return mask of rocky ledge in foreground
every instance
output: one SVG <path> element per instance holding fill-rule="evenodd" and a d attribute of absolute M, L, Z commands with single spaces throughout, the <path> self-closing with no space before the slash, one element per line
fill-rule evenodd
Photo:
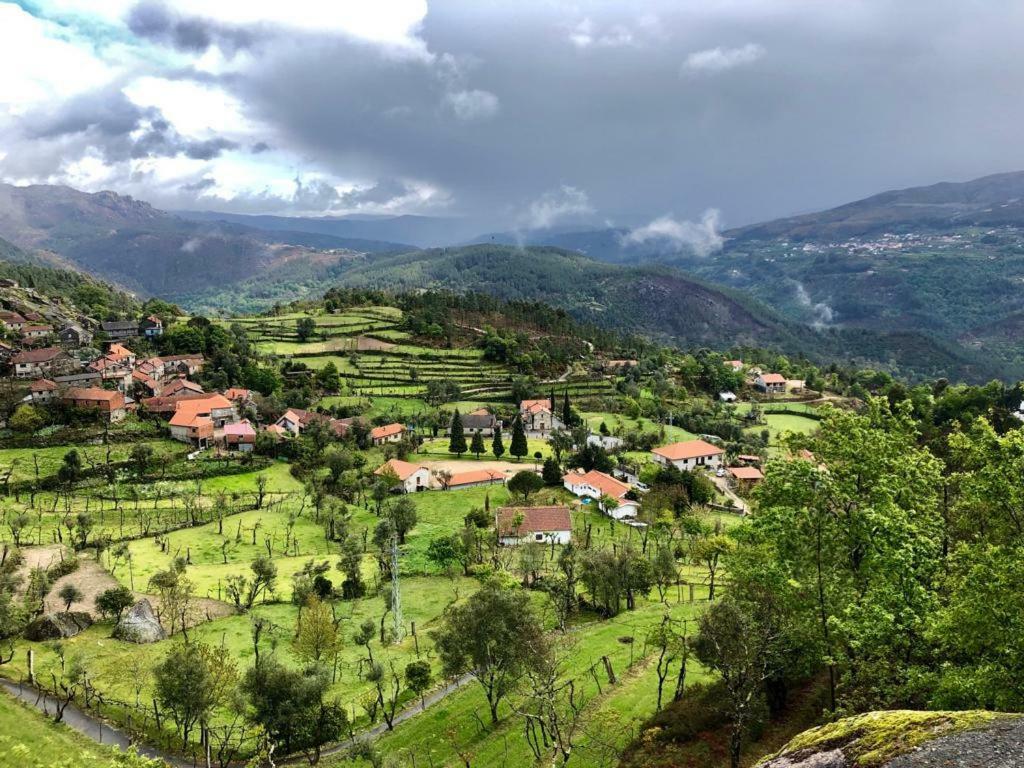
<path fill-rule="evenodd" d="M 999 714 L 981 711 L 953 712 L 887 711 L 858 715 L 806 731 L 792 740 L 776 754 L 759 762 L 757 768 L 1021 768 L 1024 764 L 1024 716 Z"/>

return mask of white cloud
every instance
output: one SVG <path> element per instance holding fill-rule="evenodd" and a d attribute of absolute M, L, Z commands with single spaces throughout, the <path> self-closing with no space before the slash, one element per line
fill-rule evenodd
<path fill-rule="evenodd" d="M 632 230 L 622 238 L 623 243 L 636 245 L 652 242 L 666 244 L 677 250 L 690 249 L 695 255 L 703 257 L 721 249 L 724 239 L 719 231 L 720 215 L 717 209 L 707 209 L 699 222 L 675 220 L 670 214 L 655 219 L 646 225 Z"/>
<path fill-rule="evenodd" d="M 635 36 L 633 30 L 623 24 L 616 24 L 608 27 L 604 30 L 598 30 L 590 17 L 585 17 L 569 30 L 568 39 L 577 48 L 584 49 L 592 46 L 613 48 L 631 45 L 635 42 Z M 652 17 L 643 17 L 637 25 L 642 29 L 649 30 Z"/>
<path fill-rule="evenodd" d="M 468 121 L 486 119 L 492 117 L 499 111 L 500 105 L 498 97 L 489 91 L 481 90 L 464 90 L 447 93 L 444 97 L 444 104 L 461 120 Z"/>
<path fill-rule="evenodd" d="M 0 80 L 0 105 L 8 116 L 23 114 L 32 107 L 49 101 L 62 99 L 100 86 L 112 80 L 118 72 L 114 68 L 93 54 L 86 46 L 78 44 L 67 31 L 55 23 L 35 17 L 14 4 L 0 3 L 0 72 L 4 73 Z"/>
<path fill-rule="evenodd" d="M 526 212 L 521 218 L 522 224 L 529 229 L 547 229 L 560 221 L 573 216 L 578 216 L 593 213 L 593 208 L 586 193 L 582 190 L 568 185 L 562 185 L 559 189 L 546 192 L 531 203 Z"/>
<path fill-rule="evenodd" d="M 749 43 L 741 47 L 735 48 L 717 47 L 690 53 L 682 67 L 682 74 L 687 75 L 712 74 L 721 72 L 741 66 L 748 65 L 762 58 L 765 54 L 765 49 L 757 44 Z"/>
<path fill-rule="evenodd" d="M 123 89 L 126 96 L 139 107 L 156 107 L 180 134 L 196 138 L 205 138 L 212 135 L 252 133 L 256 127 L 243 115 L 243 106 L 239 100 L 218 87 L 185 80 L 173 80 L 148 76 L 139 78 Z"/>

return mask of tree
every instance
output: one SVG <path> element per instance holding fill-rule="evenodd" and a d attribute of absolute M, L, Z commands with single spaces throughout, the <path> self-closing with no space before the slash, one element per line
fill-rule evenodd
<path fill-rule="evenodd" d="M 421 700 L 421 708 L 425 708 L 424 694 L 433 682 L 432 672 L 429 662 L 422 660 L 418 660 L 409 663 L 405 668 L 405 677 L 408 688 L 414 692 Z"/>
<path fill-rule="evenodd" d="M 509 453 L 518 460 L 527 455 L 529 451 L 524 427 L 521 415 L 517 414 L 513 422 L 512 437 Z"/>
<path fill-rule="evenodd" d="M 315 377 L 317 384 L 321 390 L 328 392 L 337 392 L 340 387 L 340 380 L 338 368 L 333 361 L 330 361 L 316 373 Z"/>
<path fill-rule="evenodd" d="M 316 330 L 316 323 L 314 319 L 309 317 L 303 317 L 298 320 L 296 324 L 296 333 L 299 341 L 304 343 L 312 337 Z"/>
<path fill-rule="evenodd" d="M 250 568 L 253 573 L 246 602 L 246 608 L 250 610 L 261 594 L 267 595 L 273 592 L 277 576 L 277 566 L 269 556 L 262 555 L 252 561 Z"/>
<path fill-rule="evenodd" d="M 480 430 L 476 430 L 473 435 L 470 450 L 478 460 L 483 453 L 486 452 L 486 448 L 484 444 L 483 437 Z"/>
<path fill-rule="evenodd" d="M 503 443 L 501 425 L 496 425 L 495 427 L 491 450 L 496 459 L 500 459 L 505 452 L 505 448 Z"/>
<path fill-rule="evenodd" d="M 29 619 L 29 610 L 15 599 L 9 590 L 0 588 L 0 665 L 8 663 L 12 660 L 15 652 L 15 643 L 20 638 Z"/>
<path fill-rule="evenodd" d="M 548 457 L 544 463 L 542 471 L 542 478 L 545 485 L 552 486 L 557 486 L 562 485 L 563 479 L 563 475 L 558 462 L 554 457 Z"/>
<path fill-rule="evenodd" d="M 63 461 L 58 471 L 57 476 L 61 483 L 68 485 L 75 483 L 81 475 L 82 469 L 82 462 L 81 457 L 76 449 L 71 449 L 64 454 Z"/>
<path fill-rule="evenodd" d="M 212 647 L 199 642 L 174 644 L 154 670 L 155 698 L 165 710 L 170 711 L 182 739 L 182 750 L 187 749 L 190 735 L 196 724 L 205 725 L 215 708 L 225 700 L 235 685 L 237 673 L 230 651 L 225 647 Z"/>
<path fill-rule="evenodd" d="M 755 711 L 755 705 L 764 685 L 781 667 L 781 648 L 779 631 L 772 620 L 770 606 L 754 606 L 727 598 L 708 607 L 698 620 L 698 634 L 694 643 L 695 655 L 702 664 L 719 673 L 727 695 L 727 711 L 730 723 L 730 768 L 739 768 L 743 737 Z"/>
<path fill-rule="evenodd" d="M 135 468 L 136 473 L 141 477 L 146 474 L 154 458 L 154 451 L 152 447 L 144 443 L 137 443 L 132 449 L 130 455 L 130 459 Z"/>
<path fill-rule="evenodd" d="M 29 434 L 34 432 L 42 425 L 43 420 L 37 408 L 28 404 L 22 404 L 17 407 L 8 422 L 11 429 L 22 434 Z"/>
<path fill-rule="evenodd" d="M 463 425 L 459 411 L 455 408 L 450 425 L 450 438 L 448 451 L 459 456 L 467 451 L 467 446 L 465 438 Z"/>
<path fill-rule="evenodd" d="M 391 522 L 398 537 L 398 544 L 404 545 L 409 531 L 416 525 L 418 518 L 416 506 L 412 500 L 406 497 L 401 497 L 393 502 L 389 508 L 387 516 Z"/>
<path fill-rule="evenodd" d="M 528 501 L 530 495 L 535 492 L 541 490 L 544 486 L 544 480 L 534 472 L 527 470 L 517 472 L 508 482 L 507 487 L 510 493 L 517 494 L 522 494 L 524 502 Z"/>
<path fill-rule="evenodd" d="M 341 647 L 341 635 L 330 606 L 315 596 L 311 596 L 299 616 L 297 629 L 293 644 L 293 649 L 297 658 L 307 665 L 332 662 Z"/>
<path fill-rule="evenodd" d="M 435 636 L 435 644 L 446 675 L 453 677 L 467 673 L 473 676 L 483 688 L 488 703 L 492 725 L 499 723 L 498 706 L 512 690 L 518 678 L 534 659 L 534 650 L 543 640 L 543 630 L 524 592 L 486 585 L 463 604 L 449 608 Z"/>
<path fill-rule="evenodd" d="M 118 586 L 106 590 L 95 598 L 95 604 L 97 608 L 104 617 L 113 617 L 115 621 L 119 621 L 124 610 L 132 606 L 135 601 L 133 593 L 127 588 L 123 586 Z"/>
<path fill-rule="evenodd" d="M 314 665 L 302 670 L 289 669 L 272 657 L 265 657 L 246 672 L 241 687 L 250 705 L 248 716 L 251 722 L 263 728 L 272 744 L 282 746 L 285 755 L 302 749 L 311 765 L 319 762 L 323 745 L 339 739 L 347 730 L 348 720 L 344 707 L 336 700 L 327 701 L 325 697 L 331 684 L 331 675 L 321 666 Z"/>
<path fill-rule="evenodd" d="M 78 587 L 71 583 L 67 583 L 61 587 L 58 593 L 59 598 L 65 605 L 65 612 L 70 612 L 71 605 L 84 599 L 84 595 Z"/>
<path fill-rule="evenodd" d="M 568 390 L 565 390 L 564 395 L 562 413 L 562 420 L 564 425 L 568 428 L 572 427 L 574 424 L 574 420 L 569 398 Z"/>

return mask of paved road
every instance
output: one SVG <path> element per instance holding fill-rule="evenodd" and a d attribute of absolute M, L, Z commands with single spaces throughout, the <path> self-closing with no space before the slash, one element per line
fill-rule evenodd
<path fill-rule="evenodd" d="M 175 768 L 193 768 L 196 764 L 171 755 L 153 747 L 133 741 L 127 733 L 106 723 L 72 703 L 64 711 L 63 722 L 70 727 L 97 743 L 119 748 L 123 750 L 134 744 L 139 754 L 152 758 L 158 758 Z M 56 700 L 31 687 L 0 678 L 0 687 L 16 698 L 50 716 L 55 712 Z M 426 696 L 422 704 L 418 702 L 396 714 L 393 724 L 398 725 L 437 703 L 473 680 L 472 676 L 467 674 Z M 351 738 L 324 749 L 321 754 L 328 755 L 344 752 L 357 742 L 372 740 L 388 731 L 384 721 L 357 733 Z M 278 765 L 306 763 L 304 756 L 298 755 L 277 761 Z"/>

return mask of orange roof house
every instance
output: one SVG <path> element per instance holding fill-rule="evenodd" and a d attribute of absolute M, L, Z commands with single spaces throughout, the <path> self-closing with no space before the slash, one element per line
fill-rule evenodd
<path fill-rule="evenodd" d="M 700 466 L 716 467 L 721 463 L 721 458 L 725 453 L 724 449 L 701 440 L 690 440 L 653 448 L 651 452 L 654 460 L 664 465 L 672 464 L 681 469 L 694 469 Z"/>
<path fill-rule="evenodd" d="M 529 540 L 542 541 L 554 541 L 561 544 L 570 543 L 572 530 L 571 515 L 567 506 L 548 506 L 546 507 L 504 507 L 498 510 L 497 527 L 500 539 L 503 544 L 514 544 Z M 521 521 L 516 525 L 516 520 L 521 517 Z"/>
<path fill-rule="evenodd" d="M 372 443 L 376 445 L 388 442 L 397 442 L 405 431 L 404 425 L 397 423 L 392 423 L 371 429 L 369 435 Z"/>

